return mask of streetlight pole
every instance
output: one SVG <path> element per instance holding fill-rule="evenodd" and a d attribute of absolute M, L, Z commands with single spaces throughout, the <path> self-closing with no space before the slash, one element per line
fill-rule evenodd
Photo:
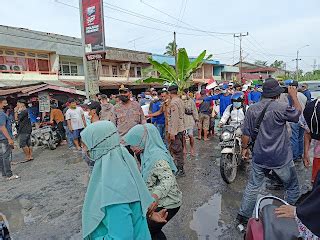
<path fill-rule="evenodd" d="M 299 59 L 299 50 L 301 50 L 301 49 L 309 46 L 311 45 L 307 45 L 303 46 L 299 48 L 298 47 L 296 59 L 293 60 L 293 61 L 295 60 L 296 62 L 296 81 L 300 80 L 299 79 L 299 61 L 303 59 Z"/>

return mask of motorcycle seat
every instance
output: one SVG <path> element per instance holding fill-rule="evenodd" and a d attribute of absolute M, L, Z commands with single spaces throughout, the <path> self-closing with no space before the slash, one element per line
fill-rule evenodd
<path fill-rule="evenodd" d="M 289 218 L 278 218 L 274 212 L 277 207 L 277 206 L 270 204 L 268 205 L 267 205 L 262 208 L 260 213 L 260 217 L 262 221 L 264 232 L 264 239 L 267 240 L 297 240 L 299 235 L 298 227 L 296 222 L 295 219 Z"/>

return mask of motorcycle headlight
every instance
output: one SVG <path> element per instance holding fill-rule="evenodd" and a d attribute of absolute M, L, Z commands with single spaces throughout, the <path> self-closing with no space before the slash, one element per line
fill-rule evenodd
<path fill-rule="evenodd" d="M 226 131 L 222 133 L 221 137 L 223 141 L 228 141 L 232 138 L 232 134 L 230 132 Z"/>

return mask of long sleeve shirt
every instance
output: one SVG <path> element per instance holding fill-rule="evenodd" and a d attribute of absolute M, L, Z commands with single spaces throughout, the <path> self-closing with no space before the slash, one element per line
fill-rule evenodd
<path fill-rule="evenodd" d="M 182 193 L 179 188 L 175 177 L 173 174 L 171 169 L 167 161 L 163 160 L 159 160 L 154 166 L 150 173 L 149 177 L 146 184 L 151 194 L 156 194 L 159 198 L 159 206 L 167 209 L 171 209 L 176 208 L 181 206 L 182 202 Z"/>
<path fill-rule="evenodd" d="M 229 105 L 226 109 L 222 117 L 221 118 L 220 123 L 223 125 L 227 123 L 230 117 L 230 125 L 239 123 L 242 124 L 245 118 L 245 114 L 244 113 L 243 108 L 238 109 L 233 107 L 232 111 L 231 112 L 232 105 Z"/>
<path fill-rule="evenodd" d="M 231 95 L 217 94 L 219 95 L 215 95 L 207 97 L 203 99 L 205 101 L 220 100 L 220 116 L 223 116 L 223 114 L 226 109 L 231 103 Z"/>

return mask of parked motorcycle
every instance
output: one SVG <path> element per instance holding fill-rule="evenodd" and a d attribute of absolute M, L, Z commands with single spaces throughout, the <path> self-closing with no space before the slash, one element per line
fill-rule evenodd
<path fill-rule="evenodd" d="M 220 168 L 220 172 L 223 179 L 228 184 L 232 183 L 235 179 L 237 174 L 238 166 L 240 166 L 243 160 L 241 154 L 242 154 L 241 143 L 241 136 L 240 125 L 223 125 L 220 140 L 221 151 Z"/>
<path fill-rule="evenodd" d="M 261 240 L 278 239 L 282 239 L 291 240 L 298 239 L 299 234 L 297 224 L 294 219 L 288 218 L 278 218 L 275 214 L 275 208 L 283 204 L 288 205 L 288 203 L 281 199 L 277 197 L 273 196 L 264 196 L 258 200 L 256 205 L 254 217 L 249 219 L 245 236 L 244 240 Z M 244 230 L 244 226 L 240 224 L 238 227 L 239 230 Z M 270 200 L 268 204 L 266 200 Z M 265 203 L 262 208 L 263 203 Z"/>
<path fill-rule="evenodd" d="M 53 126 L 49 123 L 41 123 L 40 128 L 38 129 L 34 129 L 32 132 L 31 136 L 31 140 L 32 146 L 46 146 L 50 149 L 52 150 L 56 149 L 59 144 L 60 144 L 62 140 L 62 136 L 59 132 L 56 126 Z"/>

